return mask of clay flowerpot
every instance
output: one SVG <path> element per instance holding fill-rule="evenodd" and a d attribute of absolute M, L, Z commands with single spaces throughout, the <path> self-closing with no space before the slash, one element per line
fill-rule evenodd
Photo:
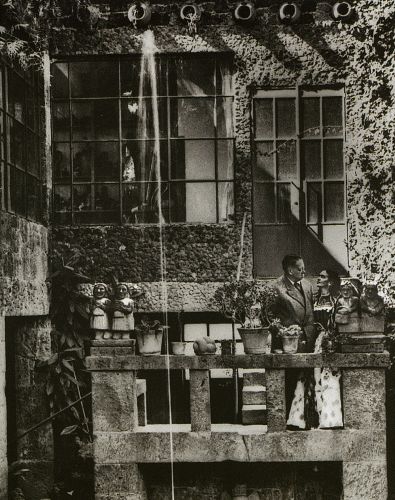
<path fill-rule="evenodd" d="M 163 337 L 163 329 L 157 329 L 155 330 L 150 330 L 147 332 L 143 332 L 136 329 L 136 335 L 139 351 L 141 355 L 157 355 L 161 354 L 162 341 Z"/>
<path fill-rule="evenodd" d="M 283 336 L 282 339 L 283 347 L 283 351 L 284 353 L 293 354 L 297 353 L 298 349 L 299 336 Z"/>
<path fill-rule="evenodd" d="M 269 332 L 269 328 L 238 328 L 241 338 L 243 342 L 244 350 L 246 354 L 265 354 L 267 350 Z"/>
<path fill-rule="evenodd" d="M 186 342 L 171 342 L 172 349 L 172 353 L 175 355 L 185 355 L 186 346 Z"/>

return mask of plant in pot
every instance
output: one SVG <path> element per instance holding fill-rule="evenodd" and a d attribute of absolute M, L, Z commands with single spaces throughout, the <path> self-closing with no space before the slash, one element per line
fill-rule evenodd
<path fill-rule="evenodd" d="M 136 335 L 139 351 L 141 355 L 157 355 L 161 353 L 162 342 L 163 336 L 163 332 L 166 327 L 161 324 L 158 320 L 150 320 L 147 318 L 142 318 L 141 321 L 135 328 Z"/>
<path fill-rule="evenodd" d="M 221 286 L 216 292 L 213 299 L 224 316 L 241 325 L 238 329 L 244 345 L 244 350 L 246 354 L 261 354 L 266 352 L 267 345 L 268 341 L 270 321 L 268 316 L 273 305 L 276 299 L 276 293 L 274 289 L 256 280 L 235 280 Z"/>
<path fill-rule="evenodd" d="M 289 354 L 293 354 L 297 353 L 298 349 L 299 339 L 303 332 L 299 325 L 294 324 L 287 327 L 280 326 L 279 331 L 279 337 L 281 338 L 283 347 L 283 352 Z"/>

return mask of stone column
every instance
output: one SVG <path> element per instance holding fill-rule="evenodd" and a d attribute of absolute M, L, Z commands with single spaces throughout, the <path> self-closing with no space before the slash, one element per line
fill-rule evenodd
<path fill-rule="evenodd" d="M 285 369 L 266 369 L 266 376 L 267 412 L 267 428 L 268 432 L 277 432 L 286 430 L 286 409 L 285 386 Z"/>
<path fill-rule="evenodd" d="M 0 424 L 1 422 L 0 429 L 0 500 L 5 500 L 8 498 L 7 491 L 8 469 L 7 456 L 7 414 L 5 390 L 6 384 L 6 360 L 5 337 L 5 318 L 0 315 Z"/>
<path fill-rule="evenodd" d="M 16 427 L 17 436 L 21 434 L 49 416 L 48 404 L 46 396 L 46 373 L 36 369 L 36 362 L 40 359 L 47 359 L 51 354 L 51 325 L 48 318 L 18 318 L 7 321 L 10 336 L 15 343 L 15 356 L 14 360 L 15 372 L 15 388 L 13 388 L 15 401 Z M 50 422 L 30 432 L 16 442 L 17 460 L 21 463 L 21 467 L 28 470 L 23 481 L 19 485 L 23 490 L 26 497 L 33 500 L 47 498 L 53 487 L 53 461 L 54 457 L 52 423 Z"/>
<path fill-rule="evenodd" d="M 210 374 L 209 370 L 190 370 L 190 402 L 191 424 L 191 428 L 192 432 L 211 432 L 211 415 L 210 392 Z"/>
<path fill-rule="evenodd" d="M 385 369 L 370 369 L 343 369 L 343 399 L 344 425 L 345 429 L 363 429 L 371 431 L 375 436 L 378 446 L 381 439 L 382 450 L 385 450 L 386 443 L 385 435 L 386 425 L 385 390 Z M 388 495 L 387 480 L 387 467 L 385 453 L 381 458 L 374 454 L 372 460 L 357 461 L 353 460 L 343 462 L 343 484 L 344 500 L 357 500 L 362 499 L 386 500 Z"/>
<path fill-rule="evenodd" d="M 147 500 L 144 482 L 137 463 L 112 463 L 111 451 L 107 447 L 109 433 L 123 433 L 126 440 L 128 433 L 136 431 L 138 423 L 136 372 L 123 370 L 115 371 L 92 369 L 92 416 L 94 439 L 95 485 L 95 498 L 108 500 L 124 498 L 129 498 L 135 500 Z M 96 359 L 100 362 L 100 357 L 112 357 L 134 355 L 134 340 L 98 340 L 92 342 L 91 359 Z"/>

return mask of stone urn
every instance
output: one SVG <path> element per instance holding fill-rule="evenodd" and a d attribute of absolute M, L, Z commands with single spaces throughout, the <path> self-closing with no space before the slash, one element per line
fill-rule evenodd
<path fill-rule="evenodd" d="M 298 349 L 299 336 L 288 336 L 286 335 L 282 337 L 283 352 L 289 354 L 293 354 L 297 353 Z"/>
<path fill-rule="evenodd" d="M 173 341 L 175 342 L 171 342 L 172 349 L 172 353 L 175 355 L 185 355 L 186 346 L 187 344 L 186 342 L 178 341 Z"/>
<path fill-rule="evenodd" d="M 260 328 L 238 328 L 239 333 L 243 343 L 245 354 L 265 354 L 267 351 L 269 332 L 269 328 L 258 327 Z"/>
<path fill-rule="evenodd" d="M 136 335 L 139 351 L 141 355 L 157 355 L 161 354 L 162 341 L 163 337 L 163 328 L 159 329 L 155 329 L 145 332 L 136 329 Z"/>

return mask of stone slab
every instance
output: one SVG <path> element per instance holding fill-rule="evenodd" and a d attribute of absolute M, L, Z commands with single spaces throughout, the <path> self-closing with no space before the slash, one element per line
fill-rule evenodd
<path fill-rule="evenodd" d="M 242 421 L 244 425 L 267 425 L 267 412 L 266 405 L 262 404 L 251 404 L 247 405 L 242 405 Z"/>
<path fill-rule="evenodd" d="M 338 329 L 340 333 L 384 333 L 385 322 L 384 317 L 370 317 L 365 315 L 361 317 L 353 317 L 349 319 L 349 323 L 344 325 L 338 325 Z"/>
<path fill-rule="evenodd" d="M 260 385 L 265 386 L 266 384 L 266 375 L 265 371 L 249 371 L 249 370 L 243 372 L 243 386 L 256 385 Z"/>
<path fill-rule="evenodd" d="M 344 342 L 346 344 L 376 344 L 380 344 L 386 341 L 388 337 L 385 335 L 367 335 L 351 334 L 346 335 L 339 335 L 339 340 Z"/>
<path fill-rule="evenodd" d="M 172 369 L 194 369 L 198 370 L 217 369 L 256 368 L 278 369 L 283 368 L 300 368 L 330 366 L 336 368 L 359 367 L 390 367 L 390 358 L 388 352 L 382 353 L 361 353 L 347 354 L 341 353 L 319 354 L 310 353 L 284 354 L 244 355 L 220 356 L 216 355 L 206 356 L 178 356 L 174 355 L 142 356 L 131 356 L 105 357 L 91 356 L 86 359 L 87 368 L 92 371 L 103 371 L 166 370 L 168 366 Z"/>
<path fill-rule="evenodd" d="M 191 427 L 193 432 L 209 432 L 211 428 L 211 416 L 210 393 L 210 372 L 207 370 L 190 370 L 190 403 Z"/>
<path fill-rule="evenodd" d="M 95 497 L 104 496 L 107 498 L 114 498 L 114 494 L 123 498 L 127 498 L 128 496 L 133 499 L 138 498 L 138 495 L 145 495 L 145 488 L 143 479 L 137 464 L 103 464 L 95 463 Z"/>
<path fill-rule="evenodd" d="M 384 343 L 369 343 L 365 344 L 342 344 L 340 348 L 342 353 L 379 353 L 384 352 L 385 348 Z"/>
<path fill-rule="evenodd" d="M 242 390 L 242 399 L 243 405 L 266 404 L 266 388 L 261 385 L 257 385 L 253 386 L 244 386 Z"/>
<path fill-rule="evenodd" d="M 221 462 L 229 460 L 239 462 L 307 462 L 344 461 L 365 462 L 386 460 L 386 442 L 385 431 L 355 430 L 327 430 L 293 431 L 241 434 L 234 432 L 173 432 L 170 439 L 170 426 L 162 426 L 168 428 L 163 432 L 149 432 L 150 425 L 138 432 L 102 433 L 95 433 L 95 458 L 97 463 L 117 464 L 122 463 L 169 463 L 173 457 L 174 462 Z M 169 446 L 172 441 L 172 454 Z"/>
<path fill-rule="evenodd" d="M 286 429 L 286 410 L 285 387 L 285 370 L 267 370 L 266 377 L 267 378 L 266 387 L 267 423 L 269 432 L 281 431 Z"/>
<path fill-rule="evenodd" d="M 343 462 L 343 500 L 387 500 L 388 496 L 387 481 L 387 466 L 385 460 L 376 462 Z"/>

